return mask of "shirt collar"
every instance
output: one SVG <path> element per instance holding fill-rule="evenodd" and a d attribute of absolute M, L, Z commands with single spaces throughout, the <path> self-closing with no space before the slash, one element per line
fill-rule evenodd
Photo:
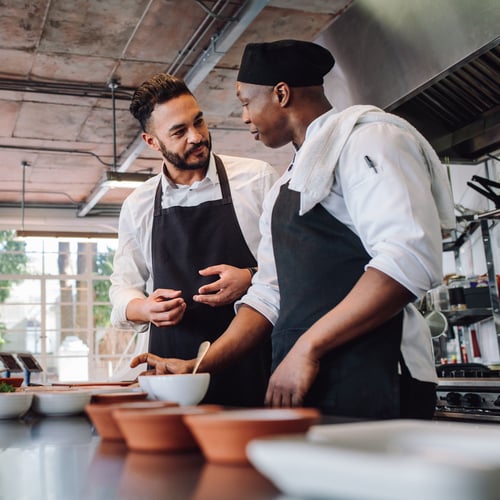
<path fill-rule="evenodd" d="M 205 178 L 193 184 L 197 184 L 209 182 L 215 185 L 219 185 L 219 180 L 214 156 L 211 151 L 209 164 Z M 178 189 L 178 187 L 165 173 L 166 166 L 163 162 L 162 169 L 162 188 L 164 192 L 169 189 Z"/>

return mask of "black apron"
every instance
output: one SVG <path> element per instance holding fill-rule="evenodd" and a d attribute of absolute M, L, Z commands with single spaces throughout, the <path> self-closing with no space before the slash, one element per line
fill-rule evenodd
<path fill-rule="evenodd" d="M 301 335 L 316 321 L 338 304 L 349 292 L 364 272 L 364 267 L 370 258 L 357 235 L 331 215 L 319 203 L 303 216 L 299 216 L 300 194 L 291 190 L 286 183 L 281 188 L 272 213 L 272 237 L 280 294 L 280 314 L 272 334 L 272 371 L 280 363 Z M 305 398 L 304 405 L 318 407 L 323 413 L 342 416 L 368 418 L 395 418 L 399 416 L 399 391 L 398 368 L 402 330 L 402 312 L 376 329 L 329 352 L 321 359 L 319 375 Z"/>
<path fill-rule="evenodd" d="M 233 207 L 227 174 L 220 158 L 215 156 L 217 170 L 222 192 L 222 199 L 206 202 L 196 206 L 176 206 L 161 209 L 162 191 L 161 180 L 156 191 L 152 232 L 152 257 L 154 289 L 165 288 L 180 290 L 187 305 L 183 319 L 178 325 L 167 327 L 150 326 L 149 352 L 164 357 L 190 359 L 195 357 L 200 343 L 206 340 L 213 342 L 223 333 L 234 317 L 234 304 L 218 307 L 214 307 L 194 302 L 192 298 L 200 287 L 216 280 L 217 276 L 202 277 L 197 271 L 215 264 L 226 264 L 242 268 L 257 266 L 256 262 L 244 239 Z M 203 402 L 236 406 L 257 406 L 263 404 L 270 369 L 270 342 L 249 354 L 229 368 L 216 374 L 212 374 L 209 389 Z"/>

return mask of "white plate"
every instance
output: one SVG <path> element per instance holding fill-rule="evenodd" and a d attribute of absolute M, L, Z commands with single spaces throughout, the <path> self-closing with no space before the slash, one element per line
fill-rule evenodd
<path fill-rule="evenodd" d="M 252 464 L 288 495 L 310 498 L 384 500 L 441 500 L 448 498 L 455 500 L 498 500 L 500 496 L 500 429 L 495 426 L 427 421 L 403 420 L 313 426 L 306 436 L 288 436 L 254 440 L 247 446 L 247 453 Z"/>
<path fill-rule="evenodd" d="M 63 391 L 58 391 L 50 392 L 46 391 L 33 393 L 33 401 L 32 408 L 37 413 L 49 416 L 60 416 L 77 414 L 83 412 L 85 405 L 89 404 L 91 399 L 92 394 L 90 391 L 72 390 L 67 390 Z"/>

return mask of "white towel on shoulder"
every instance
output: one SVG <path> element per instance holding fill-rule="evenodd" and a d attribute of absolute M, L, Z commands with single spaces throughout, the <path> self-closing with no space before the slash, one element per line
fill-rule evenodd
<path fill-rule="evenodd" d="M 411 133 L 420 146 L 431 180 L 431 189 L 441 221 L 441 226 L 444 231 L 455 228 L 455 223 L 454 205 L 450 185 L 445 170 L 433 148 L 423 136 L 410 124 L 405 120 L 395 115 L 383 111 L 375 106 L 365 105 L 354 105 L 338 113 L 332 113 L 310 140 L 305 141 L 301 149 L 301 153 L 295 164 L 289 185 L 290 189 L 301 193 L 300 208 L 300 215 L 305 214 L 330 193 L 334 181 L 335 169 L 343 148 L 355 126 L 360 123 L 387 122 L 398 126 Z"/>

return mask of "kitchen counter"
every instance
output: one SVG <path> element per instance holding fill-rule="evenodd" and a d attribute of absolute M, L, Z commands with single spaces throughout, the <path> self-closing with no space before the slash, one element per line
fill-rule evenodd
<path fill-rule="evenodd" d="M 0 420 L 0 499 L 33 500 L 95 500 L 129 499 L 216 500 L 253 499 L 266 500 L 282 498 L 280 492 L 264 477 L 251 466 L 225 466 L 206 463 L 200 452 L 172 454 L 163 453 L 159 454 L 129 452 L 124 443 L 101 441 L 85 414 L 68 417 L 39 417 L 29 413 L 23 420 Z"/>

